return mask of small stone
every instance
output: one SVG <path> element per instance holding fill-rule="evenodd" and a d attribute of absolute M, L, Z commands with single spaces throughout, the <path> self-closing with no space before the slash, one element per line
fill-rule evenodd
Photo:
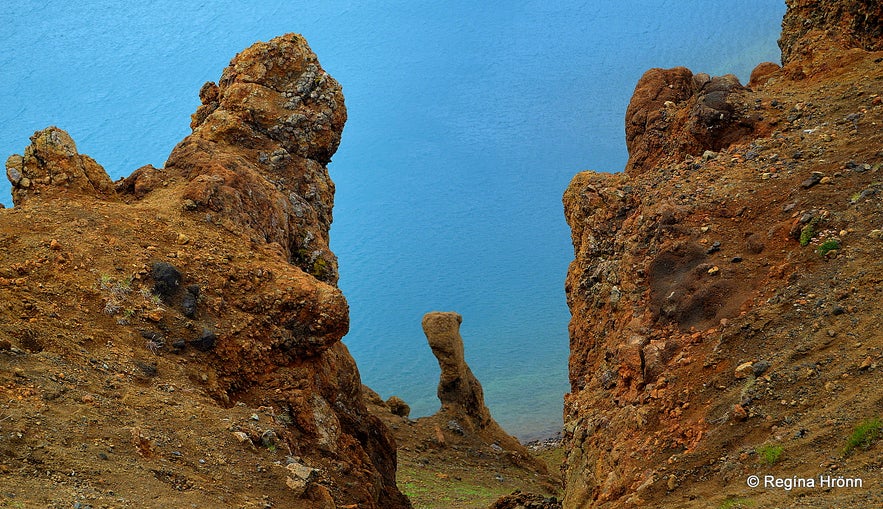
<path fill-rule="evenodd" d="M 718 153 L 711 150 L 707 150 L 703 152 L 702 156 L 702 160 L 705 161 L 713 160 L 717 158 L 718 154 Z"/>
<path fill-rule="evenodd" d="M 257 413 L 253 413 L 250 417 L 251 420 L 256 422 L 260 420 L 260 418 L 258 414 Z"/>
<path fill-rule="evenodd" d="M 807 189 L 819 184 L 824 176 L 824 174 L 820 172 L 813 172 L 812 175 L 801 183 L 801 187 Z"/>
<path fill-rule="evenodd" d="M 390 412 L 396 415 L 407 418 L 411 410 L 409 405 L 403 400 L 397 396 L 391 396 L 386 402 L 386 404 L 390 410 Z"/>
<path fill-rule="evenodd" d="M 827 176 L 826 176 L 822 178 L 821 178 L 819 182 L 821 184 L 831 184 L 833 183 L 833 179 L 831 177 Z"/>
<path fill-rule="evenodd" d="M 719 241 L 715 241 L 715 243 L 714 241 L 711 247 L 710 247 L 706 250 L 706 254 L 712 254 L 716 252 L 720 251 L 721 244 Z"/>
<path fill-rule="evenodd" d="M 743 260 L 744 259 L 740 256 L 736 256 L 731 259 L 731 263 L 741 263 Z"/>
<path fill-rule="evenodd" d="M 743 406 L 739 404 L 735 404 L 732 409 L 732 417 L 737 421 L 741 422 L 747 420 L 748 416 L 748 412 L 746 410 Z"/>
<path fill-rule="evenodd" d="M 199 338 L 190 342 L 191 346 L 201 351 L 208 351 L 214 348 L 217 337 L 215 333 L 207 329 L 204 329 Z"/>
<path fill-rule="evenodd" d="M 188 244 L 190 240 L 188 236 L 180 232 L 177 236 L 176 240 L 177 244 L 182 245 Z"/>
<path fill-rule="evenodd" d="M 298 497 L 304 494 L 309 486 L 317 476 L 318 471 L 315 469 L 302 464 L 296 461 L 292 461 L 285 467 L 289 474 L 286 480 L 286 485 L 295 492 L 295 496 Z"/>
<path fill-rule="evenodd" d="M 873 229 L 868 235 L 868 237 L 874 240 L 878 240 L 883 239 L 883 230 L 877 229 Z"/>
<path fill-rule="evenodd" d="M 183 202 L 183 209 L 189 211 L 193 211 L 197 209 L 198 207 L 196 203 L 193 200 L 189 199 L 185 199 Z"/>
<path fill-rule="evenodd" d="M 873 359 L 869 356 L 864 359 L 864 360 L 859 367 L 860 370 L 865 370 L 869 369 L 872 365 L 873 363 Z"/>
<path fill-rule="evenodd" d="M 829 329 L 826 331 L 828 336 L 832 338 L 836 336 L 837 334 L 837 332 L 836 331 L 832 329 Z"/>
<path fill-rule="evenodd" d="M 249 436 L 245 433 L 241 431 L 235 431 L 237 432 L 233 432 L 234 437 L 241 443 L 247 443 L 245 442 L 251 443 Z"/>
<path fill-rule="evenodd" d="M 707 272 L 708 274 L 713 276 L 718 274 L 720 272 L 720 268 L 718 266 L 714 266 L 707 270 Z"/>
<path fill-rule="evenodd" d="M 52 239 L 49 246 L 51 250 L 55 250 L 57 251 L 61 249 L 61 245 L 56 239 Z"/>
<path fill-rule="evenodd" d="M 832 311 L 831 311 L 833 315 L 838 316 L 843 314 L 847 311 L 844 308 L 838 305 L 835 305 L 832 309 Z"/>
<path fill-rule="evenodd" d="M 162 308 L 156 308 L 156 309 L 149 311 L 144 314 L 144 317 L 149 320 L 155 322 L 160 322 L 163 317 L 163 313 L 164 313 Z"/>
<path fill-rule="evenodd" d="M 675 475 L 669 475 L 667 483 L 667 487 L 669 491 L 673 491 L 677 486 L 677 479 Z"/>
<path fill-rule="evenodd" d="M 753 363 L 752 368 L 753 374 L 754 372 L 755 377 L 759 377 L 765 373 L 769 369 L 771 365 L 768 361 L 764 360 L 760 360 L 760 361 Z"/>
<path fill-rule="evenodd" d="M 266 430 L 261 436 L 261 442 L 263 446 L 269 449 L 274 449 L 278 441 L 278 437 L 274 430 Z"/>
<path fill-rule="evenodd" d="M 746 378 L 753 372 L 753 367 L 754 363 L 750 361 L 743 363 L 736 367 L 734 374 L 735 378 L 739 379 Z"/>

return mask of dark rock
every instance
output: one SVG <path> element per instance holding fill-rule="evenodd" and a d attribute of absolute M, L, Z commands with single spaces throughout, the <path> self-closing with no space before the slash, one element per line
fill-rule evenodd
<path fill-rule="evenodd" d="M 185 293 L 182 299 L 182 311 L 185 316 L 192 319 L 196 316 L 197 305 L 200 288 L 198 285 L 190 285 L 185 288 Z"/>
<path fill-rule="evenodd" d="M 217 337 L 215 333 L 205 328 L 199 337 L 199 338 L 190 342 L 190 345 L 199 350 L 205 352 L 210 350 L 214 348 L 216 341 Z"/>
<path fill-rule="evenodd" d="M 720 251 L 721 244 L 719 241 L 716 241 L 712 244 L 713 245 L 706 250 L 706 254 L 712 254 L 717 252 Z"/>
<path fill-rule="evenodd" d="M 179 351 L 185 349 L 188 343 L 184 340 L 177 340 L 172 343 L 173 350 L 175 351 Z"/>
<path fill-rule="evenodd" d="M 181 279 L 181 273 L 173 266 L 166 262 L 157 262 L 152 265 L 151 276 L 154 281 L 153 293 L 166 300 L 170 299 L 177 291 L 180 285 Z"/>
<path fill-rule="evenodd" d="M 801 185 L 804 189 L 810 188 L 816 185 L 821 181 L 824 176 L 824 174 L 820 172 L 813 172 L 811 176 L 802 182 Z"/>
<path fill-rule="evenodd" d="M 832 309 L 832 314 L 835 315 L 841 315 L 845 313 L 846 311 L 844 308 L 838 305 L 835 305 Z"/>
<path fill-rule="evenodd" d="M 765 360 L 756 361 L 752 366 L 753 373 L 756 378 L 764 374 L 769 368 L 771 364 Z"/>
<path fill-rule="evenodd" d="M 743 261 L 743 258 L 740 256 L 736 256 L 731 259 L 732 264 L 733 263 L 739 263 Z"/>
<path fill-rule="evenodd" d="M 158 372 L 156 364 L 151 363 L 147 363 L 137 360 L 133 362 L 145 375 L 151 378 L 157 376 Z"/>
<path fill-rule="evenodd" d="M 606 390 L 611 389 L 617 385 L 618 376 L 616 372 L 610 369 L 607 369 L 602 372 L 600 381 L 602 387 Z"/>
<path fill-rule="evenodd" d="M 462 426 L 455 420 L 450 420 L 447 424 L 447 428 L 451 431 L 459 435 L 464 435 L 465 432 Z"/>

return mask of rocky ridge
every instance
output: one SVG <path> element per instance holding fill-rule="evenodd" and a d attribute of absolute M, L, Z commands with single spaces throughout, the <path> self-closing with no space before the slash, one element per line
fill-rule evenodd
<path fill-rule="evenodd" d="M 348 330 L 348 306 L 337 285 L 337 264 L 327 245 L 334 191 L 326 166 L 338 145 L 347 114 L 339 84 L 323 70 L 302 36 L 291 34 L 253 45 L 234 58 L 217 83 L 207 83 L 200 92 L 202 104 L 192 118 L 193 133 L 174 148 L 164 168 L 143 167 L 114 185 L 97 162 L 79 153 L 67 133 L 54 127 L 35 133 L 23 155 L 6 160 L 16 207 L 0 212 L 0 360 L 4 367 L 0 381 L 5 404 L 0 411 L 0 466 L 4 475 L 3 504 L 23 501 L 43 507 L 161 507 L 190 505 L 228 507 L 411 507 L 395 485 L 396 457 L 394 439 L 382 422 L 367 411 L 357 368 L 340 340 Z"/>
<path fill-rule="evenodd" d="M 682 68 L 649 70 L 639 81 L 625 118 L 630 158 L 624 174 L 579 173 L 564 194 L 565 215 L 571 228 L 575 257 L 568 272 L 566 291 L 571 313 L 570 393 L 565 397 L 565 507 L 707 507 L 712 506 L 869 507 L 883 504 L 878 489 L 848 490 L 751 488 L 745 483 L 749 475 L 812 478 L 828 475 L 862 479 L 867 487 L 883 482 L 879 454 L 864 450 L 846 452 L 847 437 L 879 417 L 883 404 L 878 391 L 883 340 L 879 332 L 880 300 L 883 151 L 883 82 L 879 5 L 874 2 L 806 2 L 790 1 L 781 41 L 784 65 L 761 63 L 745 87 L 732 76 L 711 77 Z"/>

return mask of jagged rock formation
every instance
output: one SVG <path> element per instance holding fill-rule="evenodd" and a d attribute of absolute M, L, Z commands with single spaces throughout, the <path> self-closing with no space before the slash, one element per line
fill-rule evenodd
<path fill-rule="evenodd" d="M 788 506 L 796 502 L 792 491 L 746 487 L 749 474 L 820 479 L 820 475 L 841 475 L 879 484 L 878 453 L 844 454 L 845 439 L 862 420 L 879 417 L 882 401 L 878 390 L 883 337 L 879 333 L 880 299 L 883 151 L 883 104 L 879 84 L 882 79 L 880 41 L 879 2 L 789 2 L 782 38 L 784 67 L 766 63 L 756 69 L 749 89 L 729 77 L 711 78 L 680 68 L 648 71 L 637 86 L 626 117 L 629 162 L 623 174 L 585 172 L 575 176 L 564 196 L 565 215 L 571 228 L 575 255 L 565 283 L 571 320 L 570 394 L 565 398 L 565 507 L 704 507 L 731 504 Z M 881 505 L 881 495 L 873 490 L 834 492 L 817 489 L 799 493 L 805 505 L 857 507 Z M 758 452 L 765 445 L 782 448 L 783 456 L 767 464 Z"/>
<path fill-rule="evenodd" d="M 80 194 L 86 196 L 98 196 L 110 200 L 115 199 L 113 183 L 103 168 L 90 157 L 78 153 L 75 143 L 67 133 L 54 127 L 35 133 L 31 138 L 31 144 L 26 149 L 23 156 L 16 154 L 9 157 L 6 162 L 7 177 L 11 183 L 14 204 L 18 206 L 25 204 L 31 199 L 48 199 L 55 194 L 66 193 Z"/>
<path fill-rule="evenodd" d="M 465 361 L 464 346 L 459 331 L 462 320 L 462 316 L 454 312 L 431 312 L 423 316 L 422 327 L 432 351 L 438 361 L 441 371 L 437 394 L 442 406 L 437 415 L 454 423 L 460 429 L 460 433 L 478 434 L 489 443 L 495 443 L 505 449 L 512 450 L 527 456 L 527 452 L 515 438 L 505 432 L 493 418 L 485 404 L 482 387 Z"/>
<path fill-rule="evenodd" d="M 89 458 L 57 452 L 44 467 L 49 479 L 32 479 L 27 468 L 36 442 L 69 443 L 71 427 L 55 425 L 83 412 L 91 416 L 91 432 L 74 439 L 113 444 L 100 478 L 146 478 L 144 482 L 114 484 L 118 507 L 140 507 L 158 495 L 169 505 L 248 506 L 259 503 L 290 507 L 329 508 L 352 505 L 373 508 L 405 508 L 411 505 L 395 486 L 395 444 L 387 428 L 366 410 L 357 367 L 340 340 L 348 330 L 348 304 L 336 284 L 338 266 L 327 245 L 334 189 L 325 167 L 338 145 L 346 114 L 339 85 L 324 71 L 302 36 L 292 34 L 255 44 L 235 57 L 217 85 L 207 83 L 199 93 L 203 103 L 193 117 L 193 133 L 175 147 L 164 168 L 142 167 L 114 187 L 101 166 L 79 153 L 68 135 L 55 127 L 36 133 L 24 154 L 6 161 L 16 206 L 0 215 L 0 296 L 5 360 L 21 374 L 0 381 L 5 390 L 20 391 L 29 379 L 32 387 L 7 422 L 16 427 L 32 421 L 42 402 L 51 400 L 57 416 L 44 415 L 40 433 L 28 432 L 5 455 L 15 459 L 3 471 L 11 489 L 31 494 L 36 505 L 53 499 L 45 492 L 79 496 L 72 486 L 54 481 L 53 472 L 90 472 Z M 48 368 L 78 379 L 69 395 L 47 396 Z M 83 477 L 77 485 L 95 485 L 98 474 Z"/>

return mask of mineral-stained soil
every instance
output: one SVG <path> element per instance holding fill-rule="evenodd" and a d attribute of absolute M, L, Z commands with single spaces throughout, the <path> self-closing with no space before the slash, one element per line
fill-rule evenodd
<path fill-rule="evenodd" d="M 579 173 L 564 194 L 565 215 L 571 228 L 575 255 L 565 288 L 571 312 L 570 392 L 565 399 L 565 507 L 883 507 L 883 445 L 866 434 L 861 446 L 848 451 L 849 438 L 863 429 L 879 429 L 883 411 L 883 335 L 879 326 L 883 312 L 883 67 L 879 2 L 806 2 L 790 1 L 781 42 L 785 65 L 761 64 L 745 86 L 730 76 L 715 78 L 682 68 L 649 70 L 637 85 L 625 125 L 631 158 L 624 174 Z M 822 486 L 827 478 L 862 479 L 860 489 Z M 785 480 L 812 479 L 815 486 L 785 490 Z M 750 475 L 760 476 L 760 487 L 749 486 Z"/>
<path fill-rule="evenodd" d="M 217 84 L 207 83 L 200 93 L 202 104 L 192 118 L 193 133 L 176 146 L 164 168 L 145 166 L 114 185 L 96 161 L 78 152 L 72 138 L 54 126 L 36 133 L 22 155 L 11 155 L 6 164 L 16 207 L 0 211 L 0 507 L 176 507 L 405 508 L 411 505 L 395 486 L 396 443 L 386 427 L 366 410 L 357 367 L 340 340 L 348 330 L 348 304 L 336 285 L 338 265 L 327 244 L 334 190 L 325 166 L 338 146 L 346 112 L 339 84 L 324 71 L 303 38 L 294 34 L 255 44 L 235 57 Z"/>

